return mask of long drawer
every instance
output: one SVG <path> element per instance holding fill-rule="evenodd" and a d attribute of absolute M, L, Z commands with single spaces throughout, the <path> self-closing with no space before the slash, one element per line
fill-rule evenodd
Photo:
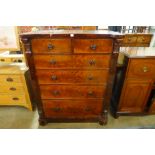
<path fill-rule="evenodd" d="M 98 99 L 85 99 L 81 100 L 42 100 L 43 104 L 43 106 L 44 112 L 46 117 L 57 118 L 83 118 L 88 117 L 88 118 L 92 116 L 92 117 L 98 115 L 98 116 L 102 113 L 103 101 L 104 100 Z"/>
<path fill-rule="evenodd" d="M 12 95 L 14 94 L 11 95 L 7 94 L 3 95 L 5 94 L 0 94 L 0 105 L 17 105 L 26 104 L 26 100 L 24 95 Z"/>
<path fill-rule="evenodd" d="M 41 98 L 44 99 L 62 98 L 103 98 L 104 92 L 105 94 L 106 85 L 102 86 L 88 86 L 79 85 L 81 86 L 73 85 L 40 85 L 41 94 Z"/>
<path fill-rule="evenodd" d="M 75 39 L 73 40 L 74 48 L 74 53 L 111 53 L 113 49 L 113 40 L 111 39 Z"/>
<path fill-rule="evenodd" d="M 87 69 L 104 68 L 109 68 L 110 57 L 112 56 L 108 55 L 96 55 L 90 54 L 88 55 L 34 55 L 34 60 L 36 68 L 37 69 L 49 69 L 54 68 L 52 69 L 69 68 L 79 68 L 83 69 L 83 68 Z"/>
<path fill-rule="evenodd" d="M 15 94 L 23 94 L 24 93 L 24 89 L 23 86 L 18 86 L 20 85 L 16 84 L 2 85 L 0 84 L 1 89 L 0 87 L 0 93 L 4 93 Z"/>
<path fill-rule="evenodd" d="M 105 83 L 107 82 L 108 74 L 109 70 L 107 69 L 103 70 L 70 70 L 52 70 L 54 71 L 46 70 L 36 70 L 36 74 L 38 79 L 39 84 L 56 84 L 60 83 L 62 84 L 77 83 L 94 84 L 100 84 Z"/>

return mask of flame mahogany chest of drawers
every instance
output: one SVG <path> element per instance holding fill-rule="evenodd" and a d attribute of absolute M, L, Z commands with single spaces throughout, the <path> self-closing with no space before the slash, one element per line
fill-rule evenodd
<path fill-rule="evenodd" d="M 49 122 L 84 122 L 99 121 L 100 124 L 107 124 L 107 110 L 111 96 L 113 82 L 116 66 L 119 47 L 119 43 L 123 35 L 115 32 L 96 30 L 98 31 L 64 30 L 51 30 L 49 31 L 41 31 L 22 34 L 21 37 L 25 50 L 28 65 L 30 69 L 32 81 L 36 94 L 37 104 L 38 102 L 39 120 L 40 124 L 43 125 Z"/>

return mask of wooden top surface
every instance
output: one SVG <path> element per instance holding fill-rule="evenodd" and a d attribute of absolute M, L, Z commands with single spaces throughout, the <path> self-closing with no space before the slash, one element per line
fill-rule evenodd
<path fill-rule="evenodd" d="M 121 47 L 120 50 L 120 52 L 127 56 L 127 57 L 132 58 L 142 58 L 151 57 L 155 57 L 155 47 Z"/>
<path fill-rule="evenodd" d="M 92 34 L 96 35 L 100 35 L 115 36 L 121 36 L 125 35 L 118 32 L 109 31 L 105 30 L 40 30 L 42 31 L 30 32 L 24 33 L 19 36 L 27 36 L 42 35 L 51 35 L 49 36 L 56 35 L 67 35 L 73 37 L 75 35 L 92 35 Z"/>
<path fill-rule="evenodd" d="M 9 75 L 16 74 L 24 74 L 26 70 L 27 72 L 28 68 L 28 67 L 25 66 L 25 63 L 17 63 L 15 64 L 13 63 L 9 65 L 1 64 L 0 65 L 0 74 L 11 74 Z"/>

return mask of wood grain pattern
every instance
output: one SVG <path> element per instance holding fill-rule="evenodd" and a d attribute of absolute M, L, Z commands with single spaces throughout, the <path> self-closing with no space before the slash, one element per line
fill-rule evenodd
<path fill-rule="evenodd" d="M 74 53 L 111 53 L 113 49 L 113 43 L 112 39 L 76 39 L 73 41 L 74 47 Z"/>
<path fill-rule="evenodd" d="M 152 84 L 153 83 L 149 80 L 126 80 L 125 84 L 124 84 L 123 88 L 119 105 L 119 113 L 120 111 L 122 112 L 139 113 L 137 112 L 142 113 L 144 110 L 144 108 L 146 104 L 147 100 L 151 90 Z"/>
<path fill-rule="evenodd" d="M 49 99 L 60 98 L 58 99 L 65 98 L 63 99 L 70 98 L 103 98 L 106 88 L 106 87 L 102 85 L 100 86 L 92 86 L 86 85 L 88 86 L 80 85 L 81 86 L 73 85 L 41 85 L 40 87 L 41 91 L 41 95 L 42 99 Z"/>
<path fill-rule="evenodd" d="M 77 118 L 88 118 L 94 116 L 96 117 L 100 115 L 102 111 L 102 105 L 103 100 L 95 99 L 88 99 L 90 100 L 82 99 L 84 100 L 80 99 L 82 100 L 43 100 L 43 107 L 45 112 L 45 116 L 47 117 L 58 118 Z"/>
<path fill-rule="evenodd" d="M 87 70 L 54 70 L 53 71 L 47 70 L 37 70 L 36 73 L 38 80 L 39 84 L 60 84 L 58 83 L 65 84 L 75 83 L 92 84 L 102 84 L 106 83 L 108 75 L 109 70 L 95 70 L 91 71 Z"/>
<path fill-rule="evenodd" d="M 70 53 L 71 51 L 71 40 L 69 39 L 33 39 L 32 42 L 32 49 L 34 53 Z"/>
<path fill-rule="evenodd" d="M 34 55 L 34 60 L 36 68 L 37 69 L 67 69 L 67 68 L 71 69 L 75 68 L 76 70 L 77 68 L 84 69 L 94 69 L 105 68 L 109 68 L 110 55 L 95 55 L 89 54 L 91 55 Z"/>

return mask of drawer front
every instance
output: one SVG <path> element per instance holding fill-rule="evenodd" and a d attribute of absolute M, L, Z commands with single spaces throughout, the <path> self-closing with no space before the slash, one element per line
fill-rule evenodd
<path fill-rule="evenodd" d="M 112 39 L 75 39 L 73 40 L 74 44 L 74 53 L 111 53 L 113 49 L 113 43 Z"/>
<path fill-rule="evenodd" d="M 107 68 L 109 67 L 110 57 L 112 56 L 108 55 L 94 55 L 90 54 L 92 55 L 35 55 L 34 58 L 36 69 L 40 69 L 61 68 L 86 68 L 90 69 L 97 68 Z"/>
<path fill-rule="evenodd" d="M 53 53 L 51 54 L 56 53 L 70 53 L 71 51 L 71 40 L 69 39 L 33 39 L 32 42 L 32 49 L 34 53 Z"/>
<path fill-rule="evenodd" d="M 3 85 L 10 84 L 11 84 L 11 85 L 15 83 L 19 85 L 22 85 L 22 81 L 20 75 L 0 75 L 0 85 L 3 84 Z"/>
<path fill-rule="evenodd" d="M 149 44 L 151 41 L 152 36 L 147 36 L 143 35 L 145 36 L 138 36 L 137 39 L 137 43 L 145 43 Z"/>
<path fill-rule="evenodd" d="M 81 70 L 76 71 L 74 70 L 57 70 L 53 71 L 47 70 L 37 70 L 36 72 L 36 76 L 37 74 L 39 84 L 56 84 L 60 83 L 62 84 L 77 83 L 94 84 L 92 83 L 98 84 L 105 83 L 107 82 L 108 74 L 109 70 L 108 69 L 106 70 L 90 70 L 92 71 L 86 70 L 85 71 Z"/>
<path fill-rule="evenodd" d="M 147 58 L 149 59 L 132 59 L 130 62 L 129 70 L 127 75 L 129 79 L 130 78 L 144 78 L 155 79 L 155 59 L 151 59 Z"/>
<path fill-rule="evenodd" d="M 1 85 L 0 83 L 1 90 L 0 88 L 0 93 L 7 93 L 11 94 L 9 93 L 14 94 L 23 94 L 24 93 L 24 89 L 23 86 L 20 86 L 16 84 L 11 85 L 13 84 L 7 85 Z"/>
<path fill-rule="evenodd" d="M 124 37 L 123 42 L 124 43 L 130 43 L 128 44 L 132 43 L 136 43 L 137 41 L 137 37 L 139 36 L 128 36 L 128 35 Z"/>
<path fill-rule="evenodd" d="M 84 100 L 43 100 L 43 107 L 45 115 L 45 117 L 60 118 L 68 118 L 66 117 L 73 118 L 82 118 L 94 116 L 98 115 L 98 116 L 102 113 L 103 101 L 104 100 L 96 99 L 86 99 Z"/>
<path fill-rule="evenodd" d="M 0 105 L 15 105 L 26 104 L 26 100 L 24 95 L 12 95 L 6 94 L 8 95 L 0 94 Z"/>
<path fill-rule="evenodd" d="M 62 98 L 103 98 L 103 96 L 105 92 L 106 87 L 104 86 L 83 86 L 69 85 L 65 86 L 67 85 L 42 85 L 40 86 L 41 92 L 41 98 L 44 99 Z"/>

